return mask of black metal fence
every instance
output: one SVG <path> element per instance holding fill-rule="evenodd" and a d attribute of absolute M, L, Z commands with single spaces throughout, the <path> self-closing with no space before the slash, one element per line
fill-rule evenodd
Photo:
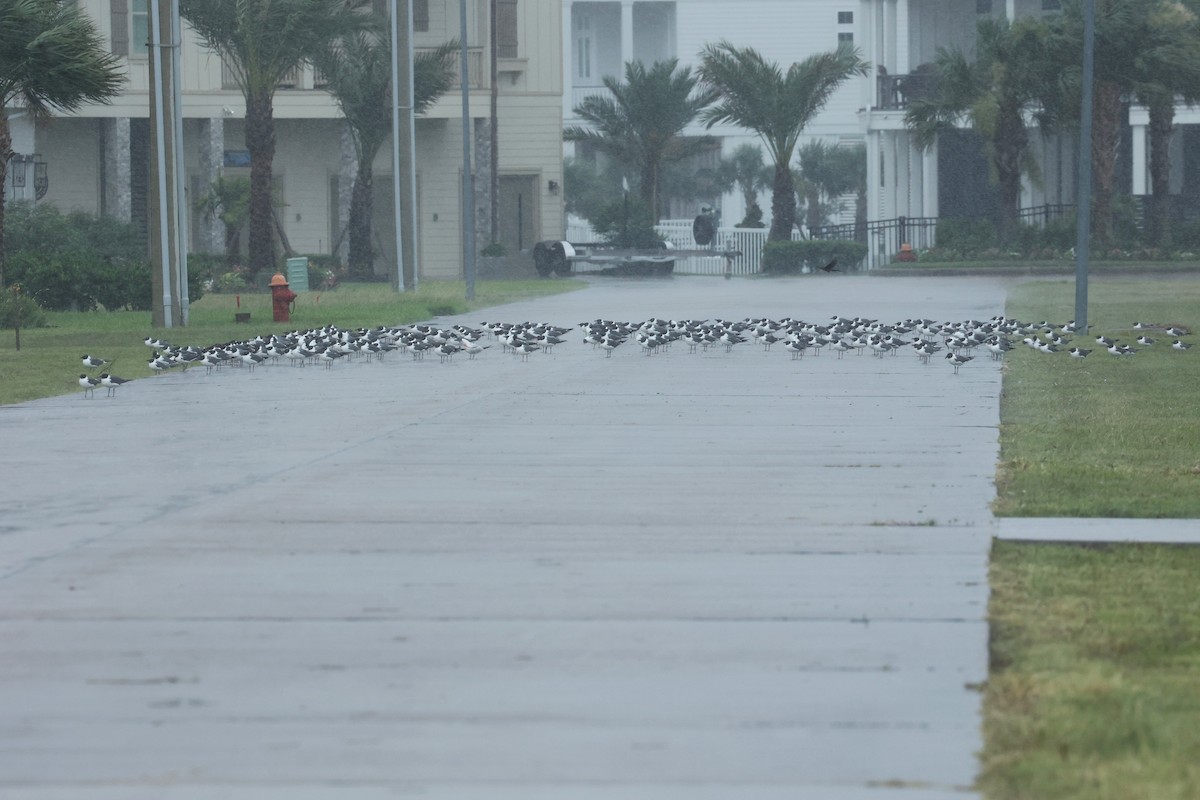
<path fill-rule="evenodd" d="M 852 223 L 817 227 L 810 230 L 809 234 L 812 239 L 838 239 L 858 241 L 868 245 L 868 252 L 862 265 L 862 269 L 871 269 L 890 262 L 904 244 L 910 245 L 913 250 L 920 251 L 934 247 L 936 243 L 936 228 L 939 218 L 933 217 L 911 217 L 902 216 L 892 219 L 872 221 L 862 225 Z M 1021 224 L 1041 227 L 1052 221 L 1064 218 L 1073 213 L 1075 208 L 1074 204 L 1043 204 L 1019 209 L 1018 216 Z"/>
<path fill-rule="evenodd" d="M 1044 226 L 1050 222 L 1063 218 L 1074 213 L 1075 204 L 1043 204 L 1043 205 L 1028 207 L 1019 209 L 1018 216 L 1020 224 Z"/>
<path fill-rule="evenodd" d="M 928 249 L 934 245 L 937 217 L 910 217 L 902 216 L 893 219 L 870 221 L 864 225 L 847 224 L 817 227 L 810 230 L 810 237 L 816 239 L 840 239 L 858 241 L 867 244 L 868 251 L 861 268 L 872 269 L 891 261 L 892 257 L 901 250 L 901 245 L 908 244 L 915 250 Z"/>

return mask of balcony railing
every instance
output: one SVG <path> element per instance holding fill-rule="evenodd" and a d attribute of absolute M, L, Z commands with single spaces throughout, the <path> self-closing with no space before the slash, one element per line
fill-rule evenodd
<path fill-rule="evenodd" d="M 277 88 L 282 90 L 324 89 L 329 83 L 321 71 L 312 66 L 301 65 L 287 72 Z M 485 87 L 484 53 L 481 47 L 468 49 L 468 79 L 470 88 L 477 89 Z M 227 63 L 222 62 L 221 78 L 223 90 L 239 89 L 233 71 Z M 459 72 L 458 68 L 459 62 L 457 57 L 454 62 L 455 74 L 455 84 L 457 85 Z M 416 48 L 417 54 L 423 52 L 427 48 Z"/>
<path fill-rule="evenodd" d="M 877 77 L 878 93 L 878 110 L 904 110 L 914 100 L 931 95 L 936 87 L 936 76 L 926 71 L 900 75 L 882 75 Z"/>
<path fill-rule="evenodd" d="M 587 97 L 594 96 L 606 97 L 611 99 L 612 95 L 608 88 L 602 85 L 598 85 L 584 86 L 576 85 L 571 88 L 571 108 L 573 109 L 581 105 Z"/>

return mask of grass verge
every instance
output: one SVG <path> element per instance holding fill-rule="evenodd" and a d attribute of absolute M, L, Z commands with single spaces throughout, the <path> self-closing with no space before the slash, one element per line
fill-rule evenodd
<path fill-rule="evenodd" d="M 142 342 L 150 334 L 174 344 L 204 346 L 273 333 L 332 325 L 349 328 L 365 326 L 405 324 L 580 288 L 587 284 L 576 280 L 530 281 L 486 281 L 477 283 L 475 301 L 465 302 L 465 283 L 450 281 L 424 281 L 416 292 L 398 294 L 385 284 L 347 284 L 334 291 L 302 293 L 289 323 L 273 323 L 270 294 L 208 295 L 191 305 L 187 328 L 154 329 L 149 312 L 49 313 L 49 327 L 21 330 L 21 351 L 16 351 L 13 331 L 0 331 L 0 404 L 10 404 L 79 390 L 76 377 L 82 372 L 81 358 L 85 353 L 113 361 L 105 370 L 125 378 L 145 378 L 150 351 Z M 250 313 L 250 324 L 235 324 L 234 313 Z"/>
<path fill-rule="evenodd" d="M 1200 280 L 1191 277 L 1162 280 L 1107 279 L 1091 284 L 1089 294 L 1090 335 L 1077 338 L 1081 347 L 1095 350 L 1087 359 L 1073 359 L 1063 354 L 1046 355 L 1021 346 L 1008 356 L 1001 407 L 1001 453 L 994 510 L 1000 516 L 1157 517 L 1183 518 L 1200 517 L 1200 353 L 1200 346 L 1184 353 L 1171 349 L 1169 335 L 1150 332 L 1159 342 L 1130 357 L 1114 357 L 1094 343 L 1095 335 L 1104 334 L 1137 347 L 1134 321 L 1183 325 L 1200 333 Z M 1067 322 L 1074 312 L 1074 283 L 1069 281 L 1041 281 L 1018 286 L 1009 294 L 1008 313 L 1025 321 Z M 1187 338 L 1199 346 L 1200 335 Z"/>
<path fill-rule="evenodd" d="M 1191 800 L 1200 796 L 1200 594 L 1200 548 L 1157 545 L 1082 546 L 995 542 L 990 568 L 991 672 L 984 694 L 985 742 L 979 786 L 988 800 Z"/>

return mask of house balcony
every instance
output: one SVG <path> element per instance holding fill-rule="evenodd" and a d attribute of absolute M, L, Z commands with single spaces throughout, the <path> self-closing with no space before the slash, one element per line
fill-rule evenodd
<path fill-rule="evenodd" d="M 581 105 L 588 97 L 596 96 L 612 99 L 612 94 L 608 88 L 602 85 L 592 85 L 586 86 L 576 85 L 571 88 L 571 108 L 572 110 Z"/>
<path fill-rule="evenodd" d="M 877 77 L 877 102 L 875 108 L 879 110 L 906 110 L 912 101 L 931 96 L 936 89 L 936 75 L 923 70 L 903 75 L 881 75 Z"/>

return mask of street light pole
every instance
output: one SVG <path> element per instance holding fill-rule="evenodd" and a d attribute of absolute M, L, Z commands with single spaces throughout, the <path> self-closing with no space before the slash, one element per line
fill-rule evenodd
<path fill-rule="evenodd" d="M 1083 8 L 1084 20 L 1081 121 L 1079 138 L 1077 206 L 1075 312 L 1075 329 L 1080 332 L 1086 332 L 1088 327 L 1088 271 L 1090 255 L 1090 241 L 1092 208 L 1092 135 L 1095 11 L 1094 0 L 1084 0 Z"/>
<path fill-rule="evenodd" d="M 466 287 L 466 300 L 473 300 L 475 295 L 475 251 L 474 184 L 471 163 L 471 123 L 469 101 L 469 83 L 467 7 L 466 0 L 459 0 L 460 26 L 460 81 L 462 101 L 463 173 L 462 181 L 464 272 Z"/>

